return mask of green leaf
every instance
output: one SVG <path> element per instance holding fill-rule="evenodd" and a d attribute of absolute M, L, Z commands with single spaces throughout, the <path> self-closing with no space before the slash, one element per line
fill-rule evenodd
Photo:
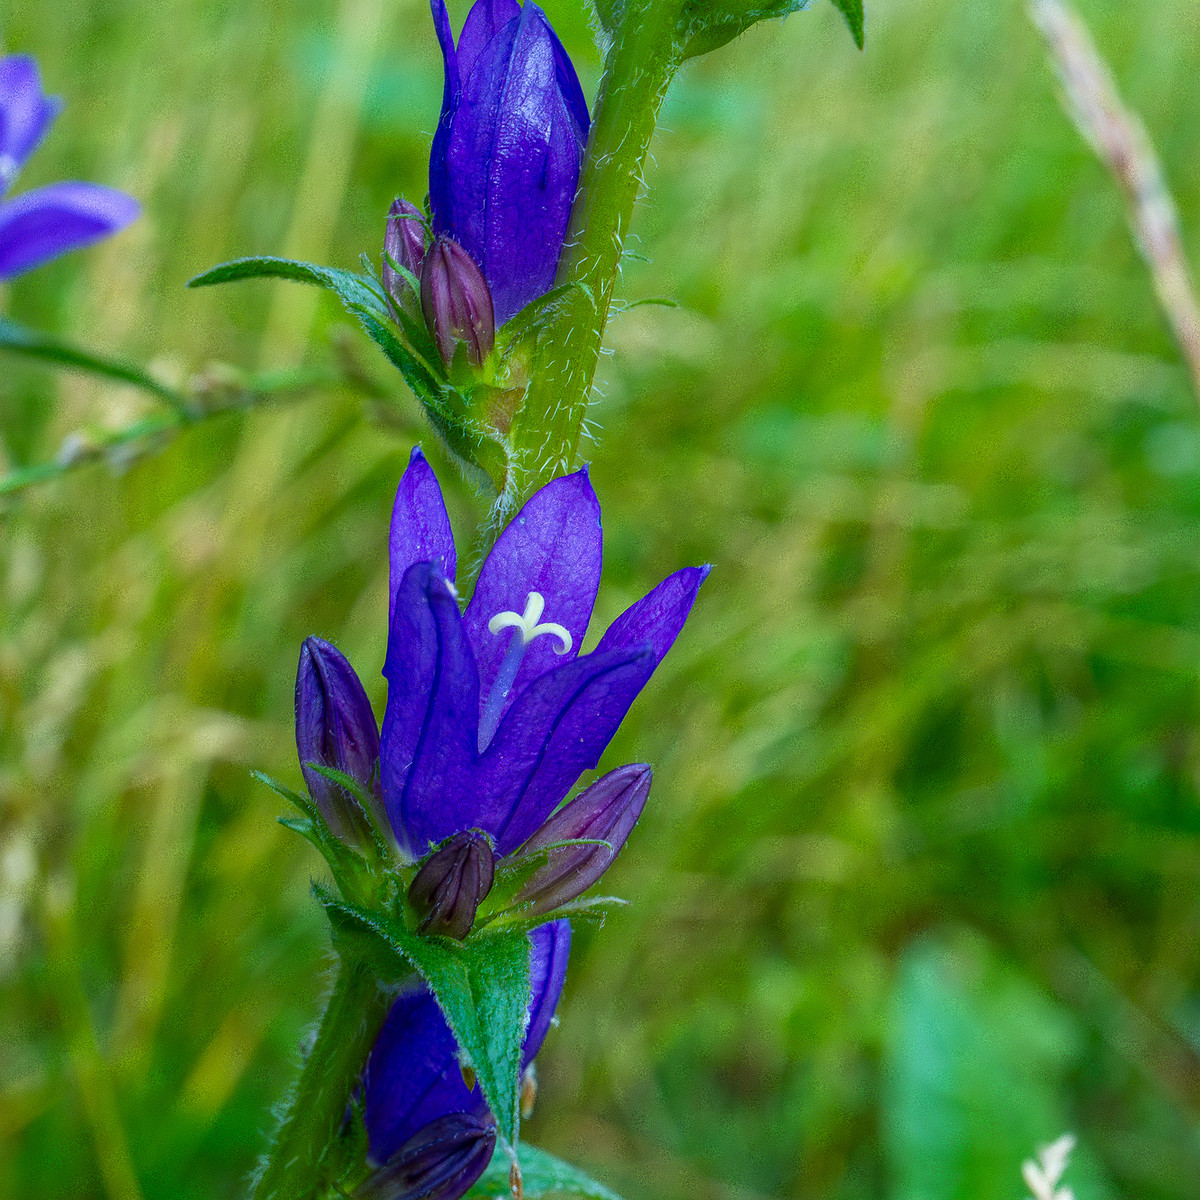
<path fill-rule="evenodd" d="M 82 370 L 135 386 L 150 393 L 180 412 L 190 412 L 190 404 L 187 397 L 161 383 L 139 368 L 123 362 L 96 355 L 63 341 L 29 329 L 7 319 L 0 317 L 0 349 L 49 362 L 59 366 Z"/>
<path fill-rule="evenodd" d="M 319 893 L 331 918 L 372 932 L 415 968 L 430 987 L 459 1046 L 465 1064 L 472 1067 L 498 1125 L 500 1145 L 514 1148 L 518 1139 L 520 1066 L 530 998 L 530 942 L 523 928 L 478 932 L 464 942 L 412 932 L 397 920 L 381 913 L 373 913 Z"/>
<path fill-rule="evenodd" d="M 719 48 L 760 21 L 785 17 L 806 7 L 810 0 L 769 0 L 765 3 L 753 0 L 690 0 L 684 7 L 681 15 L 679 44 L 684 59 L 700 56 Z"/>
<path fill-rule="evenodd" d="M 431 422 L 452 453 L 500 491 L 506 486 L 507 457 L 503 447 L 485 434 L 469 419 L 464 398 L 446 382 L 440 360 L 435 366 L 394 334 L 392 326 L 396 316 L 390 309 L 380 284 L 375 279 L 344 270 L 270 256 L 237 259 L 220 265 L 188 281 L 191 288 L 256 278 L 280 278 L 314 285 L 332 291 L 399 372 L 424 407 Z M 432 345 L 427 338 L 418 337 L 414 328 L 411 342 Z"/>
<path fill-rule="evenodd" d="M 858 49 L 862 50 L 864 46 L 865 24 L 865 17 L 863 0 L 832 0 L 833 5 L 842 13 L 850 30 Z"/>
<path fill-rule="evenodd" d="M 536 1147 L 522 1144 L 517 1153 L 522 1174 L 524 1195 L 531 1200 L 553 1194 L 579 1195 L 595 1200 L 622 1200 L 618 1195 L 571 1164 L 565 1162 Z M 499 1150 L 480 1178 L 467 1194 L 468 1200 L 481 1200 L 494 1197 L 509 1197 L 509 1158 Z"/>
<path fill-rule="evenodd" d="M 684 5 L 679 28 L 679 45 L 684 59 L 705 54 L 722 46 L 760 21 L 781 18 L 806 8 L 810 0 L 735 0 L 690 0 Z M 863 0 L 831 0 L 844 17 L 859 49 L 863 48 L 865 18 Z"/>

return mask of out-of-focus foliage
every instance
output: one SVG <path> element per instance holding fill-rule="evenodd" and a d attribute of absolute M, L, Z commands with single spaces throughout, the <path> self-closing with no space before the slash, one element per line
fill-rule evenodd
<path fill-rule="evenodd" d="M 634 308 L 612 327 L 592 474 L 605 505 L 608 560 L 598 622 L 679 564 L 716 563 L 691 625 L 637 706 L 607 761 L 651 760 L 656 782 L 643 820 L 605 885 L 635 903 L 579 937 L 559 1028 L 547 1042 L 530 1138 L 636 1200 L 787 1196 L 815 1200 L 971 1200 L 1021 1196 L 1019 1161 L 1069 1127 L 1081 1137 L 1068 1177 L 1080 1199 L 1186 1200 L 1200 1174 L 1200 416 L 1108 179 L 1059 110 L 1041 44 L 1018 5 L 874 0 L 866 54 L 855 52 L 832 5 L 764 26 L 683 70 L 666 105 L 623 296 L 674 296 L 681 308 Z M 337 639 L 381 705 L 388 503 L 411 443 L 350 395 L 326 395 L 208 423 L 119 477 L 88 469 L 7 507 L 0 539 L 0 1195 L 196 1199 L 238 1195 L 320 992 L 325 928 L 307 889 L 316 853 L 273 821 L 282 807 L 249 768 L 298 784 L 290 719 L 295 661 L 306 633 Z M 17 281 L 2 307 L 14 319 L 179 378 L 216 356 L 250 367 L 324 358 L 344 319 L 332 303 L 285 283 L 186 293 L 187 277 L 237 254 L 284 253 L 351 268 L 380 244 L 389 201 L 424 190 L 424 156 L 440 100 L 440 64 L 423 5 L 413 3 L 82 0 L 6 12 L 5 48 L 31 51 L 71 105 L 30 169 L 29 186 L 71 173 L 141 197 L 148 215 L 121 238 Z M 1191 0 L 1129 10 L 1091 0 L 1084 11 L 1163 155 L 1194 263 L 1200 262 L 1200 34 Z M 69 429 L 134 420 L 147 401 L 133 391 L 6 360 L 0 368 L 0 423 L 12 463 L 49 457 Z M 581 7 L 548 4 L 593 93 L 597 67 Z M 367 371 L 400 389 L 368 342 L 345 333 Z M 460 530 L 474 518 L 467 490 L 451 497 Z"/>

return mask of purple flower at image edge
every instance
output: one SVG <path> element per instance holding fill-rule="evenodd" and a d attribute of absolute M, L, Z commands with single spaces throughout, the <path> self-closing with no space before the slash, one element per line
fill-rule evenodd
<path fill-rule="evenodd" d="M 41 187 L 0 202 L 0 281 L 14 277 L 71 250 L 78 249 L 113 234 L 130 224 L 141 213 L 139 203 L 124 193 L 98 185 L 81 182 L 62 182 Z M 61 100 L 43 94 L 37 62 L 29 56 L 17 54 L 0 57 L 0 197 L 8 190 L 25 162 L 42 141 L 62 106 Z"/>

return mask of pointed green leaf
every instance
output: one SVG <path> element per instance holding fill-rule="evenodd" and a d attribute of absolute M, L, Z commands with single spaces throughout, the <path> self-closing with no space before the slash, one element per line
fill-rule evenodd
<path fill-rule="evenodd" d="M 554 1194 L 583 1196 L 593 1200 L 622 1200 L 617 1194 L 576 1167 L 559 1159 L 536 1147 L 525 1144 L 518 1149 L 518 1158 L 522 1173 L 524 1195 L 531 1200 Z M 468 1200 L 480 1200 L 510 1196 L 509 1181 L 510 1161 L 506 1155 L 498 1151 L 481 1177 L 467 1194 Z"/>
<path fill-rule="evenodd" d="M 862 50 L 864 46 L 865 18 L 863 0 L 832 0 L 832 2 L 843 15 L 858 48 Z"/>

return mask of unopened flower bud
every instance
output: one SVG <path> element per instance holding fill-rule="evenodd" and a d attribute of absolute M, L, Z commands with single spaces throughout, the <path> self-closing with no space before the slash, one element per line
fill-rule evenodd
<path fill-rule="evenodd" d="M 595 782 L 561 810 L 552 816 L 532 835 L 523 848 L 524 853 L 546 849 L 556 843 L 584 839 L 604 843 L 560 847 L 549 850 L 546 863 L 528 879 L 516 897 L 517 903 L 531 903 L 530 915 L 548 912 L 577 897 L 600 878 L 620 850 L 644 808 L 651 784 L 651 769 L 645 764 L 634 764 L 616 769 Z"/>
<path fill-rule="evenodd" d="M 383 1165 L 365 1179 L 353 1193 L 355 1200 L 458 1200 L 478 1179 L 491 1160 L 496 1140 L 496 1127 L 491 1121 L 469 1113 L 456 1113 L 435 1120 L 420 1130 Z"/>
<path fill-rule="evenodd" d="M 297 749 L 304 777 L 312 797 L 332 832 L 344 841 L 361 841 L 368 829 L 368 821 L 357 799 L 342 787 L 325 778 L 308 764 L 334 768 L 353 778 L 372 799 L 380 796 L 378 772 L 380 737 L 372 708 L 360 681 L 349 662 L 334 646 L 320 638 L 310 637 L 303 642 L 297 675 L 295 699 Z"/>
<path fill-rule="evenodd" d="M 415 296 L 409 282 L 392 266 L 393 262 L 411 272 L 419 280 L 425 249 L 425 232 L 422 213 L 406 199 L 397 198 L 389 209 L 385 235 L 382 280 L 386 290 L 394 302 L 400 304 Z"/>
<path fill-rule="evenodd" d="M 478 831 L 472 830 L 455 834 L 429 856 L 419 869 L 409 888 L 409 900 L 422 916 L 420 931 L 464 939 L 471 930 L 478 906 L 491 889 L 494 878 L 494 854 L 490 840 Z"/>
<path fill-rule="evenodd" d="M 443 361 L 448 364 L 452 361 L 457 342 L 465 344 L 468 361 L 478 367 L 491 352 L 495 341 L 495 325 L 492 298 L 482 272 L 467 252 L 453 239 L 443 236 L 436 240 L 425 255 L 420 272 L 421 305 L 426 324 L 434 337 Z"/>

